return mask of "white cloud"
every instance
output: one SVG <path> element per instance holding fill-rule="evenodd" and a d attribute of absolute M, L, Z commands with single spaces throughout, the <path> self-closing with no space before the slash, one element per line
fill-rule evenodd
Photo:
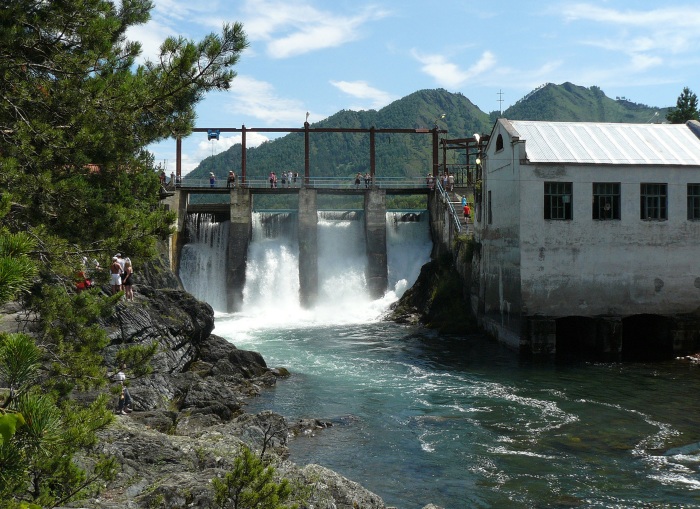
<path fill-rule="evenodd" d="M 390 94 L 370 86 L 366 81 L 330 81 L 331 84 L 343 92 L 358 99 L 369 100 L 371 104 L 370 109 L 379 109 L 396 99 Z M 357 108 L 360 109 L 367 109 L 365 108 Z"/>
<path fill-rule="evenodd" d="M 257 118 L 268 124 L 282 124 L 303 125 L 307 109 L 297 100 L 283 98 L 278 96 L 274 88 L 270 83 L 258 80 L 248 76 L 239 76 L 234 79 L 230 93 L 233 99 L 229 103 L 229 108 L 233 113 Z"/>
<path fill-rule="evenodd" d="M 243 22 L 250 41 L 266 41 L 268 57 L 277 58 L 286 58 L 326 48 L 336 47 L 361 37 L 361 28 L 368 22 L 388 16 L 388 12 L 374 7 L 369 7 L 352 16 L 344 16 L 328 11 L 322 11 L 303 3 L 297 3 L 257 0 L 247 0 L 244 11 L 248 15 Z"/>
<path fill-rule="evenodd" d="M 496 64 L 496 59 L 494 54 L 488 50 L 484 52 L 479 60 L 466 70 L 461 69 L 458 65 L 448 61 L 444 56 L 435 54 L 421 54 L 416 50 L 412 50 L 412 56 L 422 64 L 423 64 L 422 71 L 435 79 L 438 84 L 447 88 L 455 89 L 469 82 L 474 81 L 475 78 L 494 68 Z"/>
<path fill-rule="evenodd" d="M 696 30 L 700 23 L 700 7 L 672 7 L 649 10 L 618 10 L 594 6 L 590 4 L 581 3 L 565 7 L 560 14 L 568 22 L 586 21 L 619 27 L 620 31 L 616 37 L 611 37 L 601 40 L 586 40 L 586 44 L 624 53 L 634 56 L 641 52 L 657 52 L 661 54 L 676 54 L 694 52 L 700 40 L 700 33 Z"/>
<path fill-rule="evenodd" d="M 568 21 L 586 20 L 624 26 L 642 27 L 652 29 L 662 28 L 666 29 L 679 28 L 683 27 L 696 29 L 700 22 L 700 8 L 696 6 L 672 7 L 664 7 L 647 11 L 628 9 L 623 11 L 607 8 L 598 7 L 594 5 L 585 3 L 579 3 L 564 7 L 561 11 L 564 18 Z"/>

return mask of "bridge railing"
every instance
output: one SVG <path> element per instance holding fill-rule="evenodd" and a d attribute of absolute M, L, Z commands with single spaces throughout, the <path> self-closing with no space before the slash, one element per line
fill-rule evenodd
<path fill-rule="evenodd" d="M 363 189 L 368 188 L 393 189 L 418 189 L 427 187 L 425 178 L 419 177 L 376 177 L 367 184 L 363 177 L 358 185 L 355 184 L 355 178 L 341 177 L 309 177 L 309 183 L 304 185 L 304 178 L 300 176 L 294 183 L 294 179 L 283 183 L 279 176 L 275 188 L 293 188 L 306 187 L 319 189 L 323 188 L 336 189 Z M 209 188 L 227 188 L 226 180 L 217 179 L 212 187 L 209 179 L 197 179 L 184 177 L 180 186 L 190 188 L 194 187 Z M 248 188 L 270 188 L 271 184 L 267 177 L 248 177 L 243 185 Z M 241 185 L 237 179 L 236 186 Z M 172 183 L 167 185 L 172 188 Z"/>

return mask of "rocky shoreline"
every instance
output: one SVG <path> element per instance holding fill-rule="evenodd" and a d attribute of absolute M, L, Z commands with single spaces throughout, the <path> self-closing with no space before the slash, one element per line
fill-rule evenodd
<path fill-rule="evenodd" d="M 102 323 L 110 338 L 110 345 L 103 351 L 107 365 L 114 369 L 116 353 L 127 345 L 158 345 L 151 374 L 128 381 L 135 411 L 127 415 L 117 415 L 113 424 L 99 434 L 99 444 L 82 461 L 89 465 L 96 453 L 116 457 L 119 468 L 116 478 L 104 486 L 97 495 L 65 507 L 92 509 L 213 507 L 212 478 L 222 476 L 233 468 L 235 458 L 245 446 L 275 468 L 275 476 L 289 480 L 294 493 L 288 502 L 315 509 L 383 509 L 387 507 L 380 496 L 320 465 L 297 465 L 289 460 L 288 441 L 298 434 L 311 434 L 332 424 L 312 417 L 291 424 L 283 417 L 267 410 L 254 415 L 245 412 L 246 401 L 288 376 L 286 368 L 269 368 L 259 353 L 240 349 L 213 333 L 214 315 L 211 307 L 182 290 L 176 276 L 154 263 L 140 273 L 141 279 L 133 302 L 120 301 L 113 315 Z M 80 393 L 87 402 L 97 394 Z M 10 314 L 3 318 L 7 326 Z"/>

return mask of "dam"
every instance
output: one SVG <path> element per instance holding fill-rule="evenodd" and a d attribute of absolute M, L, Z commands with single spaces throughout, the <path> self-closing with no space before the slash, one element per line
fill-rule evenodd
<path fill-rule="evenodd" d="M 231 312 L 239 311 L 242 305 L 251 240 L 254 236 L 255 198 L 261 195 L 293 195 L 297 203 L 296 208 L 282 212 L 271 211 L 269 217 L 283 218 L 288 230 L 294 231 L 295 249 L 298 253 L 299 300 L 303 307 L 314 307 L 319 296 L 319 244 L 319 218 L 323 214 L 318 205 L 319 194 L 362 199 L 361 210 L 338 212 L 361 224 L 361 237 L 358 242 L 364 246 L 365 267 L 364 277 L 370 298 L 380 299 L 388 289 L 387 243 L 387 195 L 429 195 L 429 190 L 422 181 L 404 179 L 396 180 L 376 181 L 372 187 L 327 186 L 323 187 L 271 188 L 240 186 L 234 188 L 178 187 L 164 199 L 165 204 L 178 215 L 176 231 L 171 240 L 170 253 L 171 263 L 179 273 L 183 247 L 201 225 L 200 215 L 207 215 L 209 222 L 226 223 L 225 240 L 218 233 L 217 248 L 222 254 L 216 277 L 226 282 L 226 302 L 219 304 L 222 311 Z M 222 195 L 217 203 L 193 201 L 191 196 L 208 197 Z M 389 221 L 402 221 L 404 215 L 397 211 Z M 407 219 L 414 221 L 421 215 L 410 214 Z M 429 221 L 426 203 L 423 221 Z"/>

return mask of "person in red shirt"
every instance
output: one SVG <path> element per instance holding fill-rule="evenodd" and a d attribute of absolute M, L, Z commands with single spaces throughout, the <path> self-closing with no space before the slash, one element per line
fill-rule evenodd
<path fill-rule="evenodd" d="M 466 222 L 468 222 L 470 218 L 471 212 L 470 206 L 467 204 L 465 204 L 465 205 L 463 208 L 464 217 Z"/>

